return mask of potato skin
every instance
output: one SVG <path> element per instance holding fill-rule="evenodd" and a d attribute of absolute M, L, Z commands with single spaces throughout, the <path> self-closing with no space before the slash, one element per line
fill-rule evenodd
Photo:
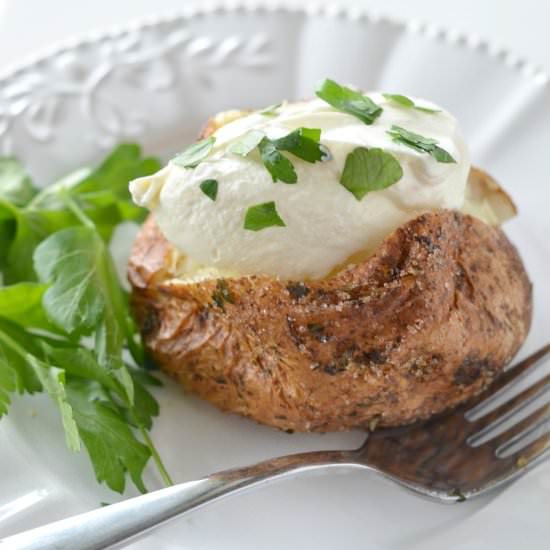
<path fill-rule="evenodd" d="M 450 210 L 423 214 L 390 233 L 374 256 L 325 280 L 290 283 L 262 275 L 188 283 L 172 280 L 171 247 L 150 217 L 136 239 L 129 263 L 129 279 L 133 288 L 132 305 L 152 359 L 186 388 L 226 411 L 240 414 L 284 430 L 323 432 L 367 427 L 374 420 L 381 426 L 393 426 L 423 419 L 463 402 L 487 386 L 513 357 L 529 332 L 532 306 L 531 285 L 518 254 L 503 232 L 470 216 Z"/>

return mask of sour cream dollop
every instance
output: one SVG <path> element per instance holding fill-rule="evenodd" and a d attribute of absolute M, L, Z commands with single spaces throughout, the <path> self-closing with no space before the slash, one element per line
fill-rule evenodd
<path fill-rule="evenodd" d="M 171 161 L 157 174 L 130 182 L 130 189 L 135 202 L 150 209 L 164 235 L 184 257 L 182 277 L 202 273 L 204 277 L 214 274 L 239 275 L 264 274 L 285 279 L 301 280 L 322 278 L 355 256 L 371 254 L 386 236 L 400 225 L 424 212 L 439 209 L 462 209 L 470 165 L 467 147 L 454 117 L 448 112 L 429 102 L 413 98 L 415 104 L 439 110 L 433 114 L 394 104 L 379 93 L 367 93 L 384 110 L 371 126 L 353 116 L 339 111 L 320 99 L 282 105 L 275 116 L 266 116 L 257 112 L 236 118 L 216 130 L 214 146 L 207 159 L 194 168 L 184 168 Z M 312 164 L 284 152 L 294 166 L 298 179 L 296 184 L 275 183 L 255 152 L 245 157 L 227 152 L 229 146 L 240 139 L 250 130 L 261 130 L 270 139 L 279 138 L 300 127 L 321 129 L 321 142 L 331 152 L 330 160 Z M 397 183 L 383 190 L 370 192 L 359 201 L 340 182 L 347 156 L 357 147 L 380 148 L 394 156 L 402 167 L 403 175 Z M 456 163 L 440 163 L 429 155 L 393 141 L 387 133 L 394 124 L 434 140 L 455 159 Z M 244 219 L 248 207 L 274 200 L 278 213 L 287 227 L 270 227 L 257 232 L 244 229 Z M 209 179 L 218 181 L 218 196 L 214 202 L 201 191 L 200 183 Z"/>

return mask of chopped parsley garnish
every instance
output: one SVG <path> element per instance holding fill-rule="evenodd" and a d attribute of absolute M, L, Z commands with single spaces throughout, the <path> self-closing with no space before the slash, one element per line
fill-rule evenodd
<path fill-rule="evenodd" d="M 262 110 L 259 111 L 259 114 L 266 116 L 277 116 L 278 114 L 278 109 L 282 106 L 283 102 L 279 102 L 281 103 L 274 104 L 267 107 Z"/>
<path fill-rule="evenodd" d="M 369 149 L 362 147 L 358 147 L 347 156 L 340 183 L 360 201 L 367 193 L 384 189 L 394 184 L 400 180 L 403 174 L 402 169 L 397 159 L 392 155 L 378 148 Z"/>
<path fill-rule="evenodd" d="M 311 163 L 326 160 L 327 156 L 327 150 L 319 142 L 321 134 L 321 129 L 303 128 L 299 128 L 283 137 L 272 142 L 279 151 L 286 151 L 301 159 Z"/>
<path fill-rule="evenodd" d="M 436 161 L 443 163 L 456 163 L 456 160 L 445 150 L 437 145 L 438 141 L 434 139 L 425 137 L 395 125 L 393 125 L 387 133 L 392 137 L 392 141 L 396 142 L 411 148 L 421 153 L 426 153 L 431 155 Z"/>
<path fill-rule="evenodd" d="M 218 181 L 214 179 L 208 179 L 201 182 L 200 186 L 199 186 L 203 193 L 213 201 L 215 201 L 217 196 L 218 190 Z"/>
<path fill-rule="evenodd" d="M 341 85 L 330 79 L 326 79 L 316 91 L 316 95 L 338 110 L 354 116 L 358 118 L 363 122 L 368 125 L 372 124 L 381 114 L 383 109 L 362 93 Z"/>
<path fill-rule="evenodd" d="M 297 175 L 292 164 L 278 149 L 275 143 L 267 138 L 263 138 L 259 145 L 260 155 L 262 162 L 271 175 L 274 182 L 279 181 L 289 184 L 293 184 L 297 182 Z"/>
<path fill-rule="evenodd" d="M 244 223 L 244 228 L 253 231 L 259 231 L 269 227 L 276 226 L 285 227 L 286 225 L 277 212 L 275 202 L 271 201 L 249 207 L 246 213 Z"/>
<path fill-rule="evenodd" d="M 247 132 L 242 138 L 235 142 L 226 150 L 230 153 L 237 154 L 243 156 L 247 156 L 252 150 L 256 148 L 265 136 L 265 135 L 262 131 L 253 129 Z"/>
<path fill-rule="evenodd" d="M 384 93 L 383 96 L 388 100 L 401 106 L 405 108 L 410 108 L 427 113 L 432 114 L 438 113 L 442 111 L 437 109 L 433 109 L 416 105 L 415 102 L 406 96 L 399 94 L 394 94 Z"/>
<path fill-rule="evenodd" d="M 326 147 L 319 143 L 321 133 L 321 129 L 305 128 L 299 128 L 278 139 L 268 139 L 264 133 L 258 130 L 251 130 L 228 148 L 228 152 L 246 156 L 257 147 L 262 162 L 271 175 L 274 182 L 279 181 L 290 184 L 297 183 L 297 176 L 293 164 L 281 151 L 287 152 L 310 163 L 327 160 L 330 158 L 330 153 Z"/>
<path fill-rule="evenodd" d="M 215 142 L 215 136 L 211 136 L 194 143 L 174 158 L 173 162 L 178 165 L 188 168 L 194 168 L 203 160 L 208 156 Z"/>

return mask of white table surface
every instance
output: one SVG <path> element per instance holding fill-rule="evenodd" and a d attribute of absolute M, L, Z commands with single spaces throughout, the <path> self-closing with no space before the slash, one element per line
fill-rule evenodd
<path fill-rule="evenodd" d="M 550 3 L 546 0 L 457 0 L 451 1 L 429 0 L 340 0 L 341 4 L 365 6 L 375 14 L 382 14 L 400 18 L 413 18 L 482 37 L 489 40 L 497 46 L 507 49 L 528 60 L 550 73 L 550 34 L 547 27 L 550 17 Z M 120 24 L 128 20 L 154 12 L 175 10 L 184 5 L 203 3 L 196 0 L 95 0 L 89 2 L 70 0 L 0 0 L 0 72 L 36 51 L 51 44 L 85 32 Z M 304 4 L 304 0 L 263 0 L 270 4 Z"/>

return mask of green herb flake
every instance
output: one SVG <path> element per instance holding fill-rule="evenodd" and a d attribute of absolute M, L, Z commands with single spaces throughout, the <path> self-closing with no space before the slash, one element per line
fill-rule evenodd
<path fill-rule="evenodd" d="M 463 502 L 467 500 L 465 496 L 459 488 L 455 488 L 448 492 L 448 496 L 456 498 L 456 502 Z"/>
<path fill-rule="evenodd" d="M 212 294 L 212 299 L 217 306 L 225 312 L 225 303 L 235 304 L 235 297 L 230 289 L 226 280 L 224 279 L 218 279 L 216 284 L 216 288 Z"/>
<path fill-rule="evenodd" d="M 265 167 L 271 175 L 274 182 L 279 181 L 289 184 L 297 183 L 297 176 L 293 164 L 281 151 L 287 152 L 307 162 L 314 163 L 320 161 L 325 161 L 331 158 L 330 151 L 320 143 L 321 130 L 316 128 L 299 128 L 278 139 L 268 139 L 261 130 L 250 130 L 240 139 L 232 144 L 227 150 L 230 153 L 246 156 L 257 147 L 259 151 L 261 160 Z"/>
<path fill-rule="evenodd" d="M 404 95 L 384 93 L 383 96 L 388 100 L 407 108 L 413 108 L 415 105 L 414 101 Z"/>
<path fill-rule="evenodd" d="M 271 175 L 273 182 L 280 181 L 289 184 L 293 184 L 297 182 L 297 175 L 291 162 L 284 156 L 281 153 L 274 142 L 264 137 L 258 145 L 262 162 Z"/>
<path fill-rule="evenodd" d="M 316 95 L 338 110 L 356 117 L 366 124 L 371 125 L 381 114 L 383 109 L 362 93 L 341 85 L 330 79 L 326 79 L 316 91 Z"/>
<path fill-rule="evenodd" d="M 423 112 L 430 114 L 436 114 L 441 112 L 442 111 L 438 109 L 434 109 L 426 107 L 415 105 L 414 108 L 415 110 Z"/>
<path fill-rule="evenodd" d="M 321 134 L 321 129 L 309 128 L 298 128 L 287 135 L 272 142 L 278 151 L 286 151 L 303 160 L 312 163 L 326 160 L 327 152 L 326 148 L 319 143 Z"/>
<path fill-rule="evenodd" d="M 443 163 L 456 163 L 456 160 L 445 150 L 437 145 L 438 141 L 434 139 L 425 137 L 405 129 L 399 126 L 393 125 L 387 133 L 392 137 L 392 141 L 399 143 L 415 150 L 421 153 L 425 153 L 429 154 L 437 161 Z"/>
<path fill-rule="evenodd" d="M 271 201 L 249 207 L 246 212 L 244 223 L 244 228 L 253 231 L 259 231 L 266 228 L 276 226 L 285 227 L 286 225 L 277 212 L 275 202 Z"/>
<path fill-rule="evenodd" d="M 312 140 L 316 142 L 319 142 L 321 137 L 321 132 L 322 132 L 320 128 L 309 128 L 301 127 L 303 128 L 299 128 L 300 136 L 307 139 Z"/>
<path fill-rule="evenodd" d="M 281 103 L 273 104 L 259 111 L 259 114 L 266 116 L 276 116 L 280 113 L 277 112 L 279 109 L 283 104 L 283 102 L 279 102 Z"/>
<path fill-rule="evenodd" d="M 190 146 L 185 150 L 174 158 L 173 162 L 178 165 L 187 168 L 193 168 L 206 158 L 212 149 L 216 139 L 214 136 L 210 136 L 195 143 Z"/>
<path fill-rule="evenodd" d="M 433 109 L 416 105 L 415 102 L 406 96 L 399 94 L 394 94 L 384 93 L 383 96 L 389 101 L 397 104 L 405 108 L 410 108 L 427 113 L 432 114 L 438 113 L 442 111 L 437 109 Z"/>
<path fill-rule="evenodd" d="M 378 148 L 369 149 L 362 147 L 358 147 L 348 154 L 340 181 L 343 186 L 354 195 L 359 202 L 364 196 L 370 192 L 384 189 L 396 183 L 401 179 L 403 172 L 398 160 L 392 155 Z"/>
<path fill-rule="evenodd" d="M 250 130 L 240 139 L 236 141 L 229 146 L 227 150 L 229 153 L 236 154 L 242 156 L 247 156 L 250 152 L 256 148 L 265 136 L 263 132 L 259 130 Z"/>
<path fill-rule="evenodd" d="M 218 190 L 218 181 L 214 179 L 208 179 L 201 182 L 200 186 L 199 186 L 203 193 L 213 201 L 215 201 L 217 196 Z"/>

